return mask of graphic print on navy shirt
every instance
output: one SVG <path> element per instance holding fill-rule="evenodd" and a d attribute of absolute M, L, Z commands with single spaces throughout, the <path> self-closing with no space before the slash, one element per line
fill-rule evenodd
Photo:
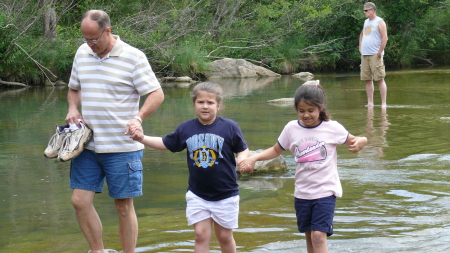
<path fill-rule="evenodd" d="M 178 152 L 186 150 L 186 159 L 189 171 L 188 189 L 198 196 L 209 201 L 218 201 L 233 196 L 239 195 L 239 190 L 237 182 L 236 161 L 235 154 L 243 151 L 248 148 L 241 131 L 237 123 L 229 119 L 217 117 L 215 122 L 209 125 L 202 125 L 198 119 L 194 119 L 186 121 L 180 124 L 175 131 L 163 137 L 163 143 L 171 152 Z"/>
<path fill-rule="evenodd" d="M 209 133 L 205 134 L 198 134 L 194 135 L 186 140 L 187 147 L 190 157 L 194 162 L 194 166 L 205 168 L 205 169 L 219 163 L 217 160 L 219 158 L 223 158 L 222 151 L 224 140 L 223 138 L 214 134 Z"/>
<path fill-rule="evenodd" d="M 327 151 L 325 146 L 326 144 L 325 142 L 321 141 L 314 137 L 308 137 L 310 138 L 305 138 L 301 140 L 296 144 L 294 158 L 296 163 L 301 163 L 301 167 L 305 169 L 314 169 L 327 158 Z"/>

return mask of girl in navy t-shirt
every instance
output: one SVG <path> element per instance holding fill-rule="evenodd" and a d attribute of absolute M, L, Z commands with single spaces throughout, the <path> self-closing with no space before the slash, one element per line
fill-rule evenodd
<path fill-rule="evenodd" d="M 238 227 L 239 200 L 239 191 L 237 182 L 236 163 L 248 157 L 249 151 L 238 124 L 230 119 L 222 118 L 217 116 L 223 96 L 221 86 L 208 82 L 203 82 L 196 85 L 191 93 L 192 100 L 197 118 L 181 123 L 175 131 L 164 137 L 139 136 L 134 139 L 150 147 L 161 150 L 169 150 L 173 152 L 179 152 L 186 149 L 187 164 L 189 169 L 189 182 L 186 195 L 187 205 L 186 214 L 189 225 L 194 225 L 195 241 L 195 252 L 209 251 L 209 246 L 213 224 L 222 252 L 236 252 L 236 246 L 231 229 Z"/>

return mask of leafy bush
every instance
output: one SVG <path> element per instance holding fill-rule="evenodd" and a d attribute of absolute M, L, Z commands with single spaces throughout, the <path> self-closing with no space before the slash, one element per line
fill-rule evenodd
<path fill-rule="evenodd" d="M 184 41 L 181 45 L 177 47 L 173 54 L 173 60 L 171 65 L 171 69 L 175 75 L 180 76 L 189 76 L 194 78 L 201 79 L 205 74 L 208 70 L 208 66 L 209 62 L 206 56 L 206 51 L 201 49 L 197 44 L 188 41 Z"/>

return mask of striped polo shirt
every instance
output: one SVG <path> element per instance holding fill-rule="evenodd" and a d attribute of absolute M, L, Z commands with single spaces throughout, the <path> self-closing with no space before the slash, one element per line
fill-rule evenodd
<path fill-rule="evenodd" d="M 138 113 L 140 97 L 161 88 L 160 84 L 155 75 L 144 53 L 136 48 L 120 40 L 115 34 L 116 42 L 110 53 L 102 59 L 85 43 L 77 50 L 74 60 L 68 88 L 81 91 L 81 112 L 85 121 L 94 132 L 94 138 L 85 148 L 99 153 L 129 152 L 144 149 L 143 144 L 133 140 L 124 134 L 127 123 Z"/>

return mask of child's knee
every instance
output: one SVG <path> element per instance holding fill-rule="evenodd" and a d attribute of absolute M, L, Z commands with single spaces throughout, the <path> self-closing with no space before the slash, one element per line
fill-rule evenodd
<path fill-rule="evenodd" d="M 216 233 L 217 240 L 222 244 L 226 244 L 230 243 L 234 241 L 233 234 L 231 233 Z"/>
<path fill-rule="evenodd" d="M 311 241 L 313 245 L 319 245 L 326 244 L 327 238 L 327 233 L 320 231 L 311 231 Z"/>
<path fill-rule="evenodd" d="M 202 243 L 206 241 L 209 241 L 211 236 L 211 231 L 205 228 L 201 227 L 196 227 L 194 231 L 195 241 L 198 243 Z"/>
<path fill-rule="evenodd" d="M 227 244 L 234 241 L 232 229 L 228 229 L 223 227 L 216 223 L 215 226 L 215 232 L 217 240 L 222 244 Z"/>

